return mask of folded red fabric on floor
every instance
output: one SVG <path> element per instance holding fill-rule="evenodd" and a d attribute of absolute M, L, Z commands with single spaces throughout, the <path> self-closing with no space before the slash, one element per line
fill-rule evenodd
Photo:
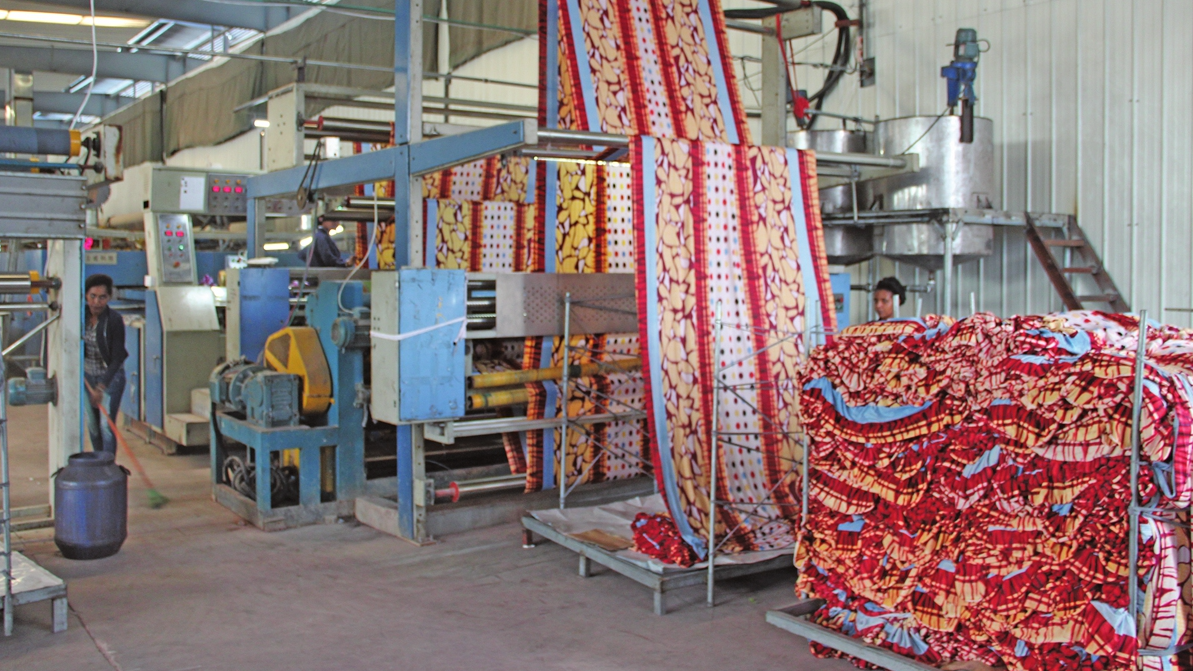
<path fill-rule="evenodd" d="M 693 550 L 683 539 L 673 520 L 666 514 L 656 514 L 638 513 L 631 524 L 635 551 L 683 567 L 689 567 L 695 564 L 698 558 Z"/>
<path fill-rule="evenodd" d="M 955 323 L 946 318 L 898 320 L 845 329 L 832 343 L 814 351 L 802 377 L 801 416 L 809 438 L 809 510 L 796 553 L 799 594 L 826 600 L 813 621 L 930 664 L 966 659 L 1016 670 L 1073 669 L 1182 669 L 1174 649 L 1189 641 L 1193 613 L 1186 508 L 1190 503 L 1193 332 L 1158 325 L 1149 331 L 1141 417 L 1141 467 L 1137 477 L 1139 501 L 1150 510 L 1141 516 L 1138 559 L 1139 622 L 1132 621 L 1128 607 L 1129 563 L 1130 445 L 1137 320 L 1130 316 L 1080 312 L 1001 319 L 983 313 Z M 817 655 L 839 654 L 814 645 Z"/>

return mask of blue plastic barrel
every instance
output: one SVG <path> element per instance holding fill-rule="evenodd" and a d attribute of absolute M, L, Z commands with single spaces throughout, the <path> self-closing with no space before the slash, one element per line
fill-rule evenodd
<path fill-rule="evenodd" d="M 67 465 L 57 475 L 55 482 L 54 508 L 55 516 L 55 543 L 65 558 L 82 560 L 108 557 L 118 552 L 127 536 L 127 490 L 128 472 L 115 463 L 113 454 L 105 452 L 85 452 L 70 456 Z"/>

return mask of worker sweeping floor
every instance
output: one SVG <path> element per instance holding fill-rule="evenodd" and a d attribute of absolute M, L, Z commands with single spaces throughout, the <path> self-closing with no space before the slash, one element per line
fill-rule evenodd
<path fill-rule="evenodd" d="M 70 561 L 57 554 L 50 529 L 18 533 L 15 547 L 67 581 L 71 610 L 67 632 L 50 634 L 50 607 L 46 602 L 17 607 L 14 636 L 0 641 L 0 669 L 40 670 L 321 669 L 616 669 L 751 670 L 796 668 L 808 671 L 854 668 L 845 661 L 812 659 L 805 642 L 765 623 L 765 612 L 792 602 L 792 574 L 769 574 L 718 583 L 718 608 L 705 608 L 703 586 L 676 591 L 669 596 L 670 615 L 653 616 L 649 590 L 605 570 L 586 580 L 576 576 L 576 555 L 550 542 L 528 550 L 520 546 L 520 526 L 507 525 L 449 536 L 423 549 L 355 523 L 315 526 L 271 534 L 241 525 L 236 517 L 210 499 L 208 455 L 167 457 L 128 433 L 130 446 L 169 505 L 152 510 L 142 479 L 129 479 L 129 538 L 118 555 L 95 561 Z M 13 438 L 15 499 L 23 506 L 47 501 L 44 407 L 15 408 Z"/>

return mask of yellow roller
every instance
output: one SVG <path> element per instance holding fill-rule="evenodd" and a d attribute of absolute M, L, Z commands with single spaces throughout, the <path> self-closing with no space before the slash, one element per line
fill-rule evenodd
<path fill-rule="evenodd" d="M 522 389 L 482 391 L 469 393 L 466 398 L 466 409 L 481 409 L 523 404 L 529 401 L 529 391 Z"/>
<path fill-rule="evenodd" d="M 469 378 L 470 387 L 476 389 L 500 387 L 542 381 L 563 379 L 563 365 L 546 368 L 497 372 L 474 375 Z M 627 358 L 598 363 L 574 364 L 569 367 L 569 377 L 576 378 L 589 377 L 594 375 L 633 371 L 641 368 L 641 358 Z"/>

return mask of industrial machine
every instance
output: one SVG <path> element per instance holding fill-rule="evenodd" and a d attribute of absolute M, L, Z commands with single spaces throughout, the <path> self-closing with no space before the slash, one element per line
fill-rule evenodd
<path fill-rule="evenodd" d="M 335 322 L 345 319 L 367 323 L 369 297 L 360 281 L 324 281 L 305 300 L 305 326 L 286 327 L 269 336 L 262 349 L 264 366 L 244 359 L 231 360 L 215 368 L 209 376 L 211 463 L 215 499 L 262 529 L 273 530 L 352 515 L 355 498 L 365 493 L 366 398 L 360 391 L 366 375 L 364 344 L 355 340 L 333 337 Z"/>

